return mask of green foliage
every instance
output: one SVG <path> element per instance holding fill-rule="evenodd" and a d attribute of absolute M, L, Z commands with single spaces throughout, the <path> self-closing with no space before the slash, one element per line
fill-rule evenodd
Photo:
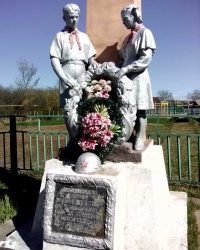
<path fill-rule="evenodd" d="M 100 113 L 103 117 L 106 117 L 108 114 L 108 110 L 106 106 L 104 105 L 96 105 L 94 106 L 94 110 L 96 113 Z"/>
<path fill-rule="evenodd" d="M 110 127 L 110 131 L 112 131 L 114 135 L 115 133 L 117 135 L 121 133 L 121 129 L 120 126 L 119 126 L 115 124 L 111 124 Z"/>
<path fill-rule="evenodd" d="M 33 88 L 29 86 L 21 88 L 16 85 L 7 87 L 6 88 L 0 85 L 0 94 L 1 98 L 0 103 L 2 105 L 6 105 L 0 107 L 0 114 L 3 115 L 15 114 L 22 115 L 27 115 L 31 112 L 42 112 L 45 114 L 56 112 L 60 112 L 58 97 L 59 97 L 58 90 L 58 86 L 57 86 L 50 88 L 40 89 L 42 88 Z"/>
<path fill-rule="evenodd" d="M 9 196 L 7 195 L 6 195 L 1 199 L 0 200 L 0 224 L 3 223 L 11 218 L 18 213 L 17 212 L 17 211 L 13 204 L 10 200 Z"/>

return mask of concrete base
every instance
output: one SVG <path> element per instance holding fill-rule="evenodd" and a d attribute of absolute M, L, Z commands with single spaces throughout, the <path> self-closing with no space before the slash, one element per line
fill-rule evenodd
<path fill-rule="evenodd" d="M 105 162 L 103 172 L 98 175 L 103 176 L 112 176 L 114 172 L 118 175 L 125 174 L 125 178 L 120 178 L 120 186 L 125 188 L 122 195 L 116 201 L 118 204 L 118 211 L 120 211 L 120 204 L 123 206 L 121 199 L 123 197 L 126 208 L 125 216 L 121 216 L 120 212 L 116 213 L 118 221 L 118 225 L 123 231 L 119 237 L 118 233 L 113 235 L 114 242 L 123 242 L 121 245 L 114 244 L 112 250 L 147 250 L 151 249 L 156 250 L 177 250 L 188 249 L 187 244 L 187 197 L 185 193 L 179 192 L 169 192 L 162 149 L 162 146 L 152 146 L 151 154 L 141 163 L 134 163 L 130 162 L 122 163 Z M 31 237 L 38 239 L 41 243 L 43 214 L 44 189 L 45 185 L 47 172 L 62 172 L 65 174 L 71 170 L 72 165 L 53 159 L 46 162 L 46 168 L 42 183 L 40 196 L 31 234 Z M 54 250 L 76 250 L 80 249 L 85 250 L 90 248 L 80 248 L 71 246 L 54 244 L 43 242 L 43 249 Z M 29 249 L 39 249 L 41 248 L 17 247 L 16 242 L 20 235 L 12 234 L 7 239 L 10 248 L 18 250 Z M 15 244 L 15 248 L 11 248 L 12 244 Z"/>
<path fill-rule="evenodd" d="M 46 242 L 51 242 L 55 250 L 55 244 L 60 244 L 61 249 L 75 249 L 65 245 L 75 246 L 76 250 L 78 246 L 80 249 L 123 249 L 124 242 L 123 241 L 123 234 L 125 226 L 126 208 L 126 196 L 124 195 L 126 192 L 126 168 L 105 168 L 100 172 L 96 174 L 79 174 L 73 171 L 72 166 L 67 165 L 63 168 L 51 170 L 47 176 L 47 182 L 45 191 L 46 195 L 44 204 L 45 208 L 44 213 L 44 239 L 43 250 L 49 250 L 51 244 Z M 95 198 L 100 195 L 95 193 L 95 197 L 90 194 L 90 198 L 84 195 L 85 198 L 73 198 L 76 194 L 70 196 L 74 202 L 70 204 L 70 197 L 67 202 L 67 203 L 64 203 L 66 193 L 62 198 L 62 208 L 67 204 L 68 208 L 68 211 L 65 216 L 66 216 L 74 211 L 75 217 L 71 216 L 71 220 L 65 221 L 65 225 L 71 222 L 71 223 L 76 225 L 76 231 L 73 225 L 68 226 L 76 233 L 69 233 L 67 234 L 60 230 L 56 231 L 53 227 L 53 213 L 51 212 L 55 206 L 55 189 L 56 183 L 67 183 L 69 186 L 74 185 L 77 187 L 73 187 L 73 191 L 77 193 L 78 191 L 93 187 L 97 189 L 102 187 L 106 192 L 106 197 L 104 205 L 96 210 L 97 205 L 92 205 L 91 203 L 88 205 L 75 205 L 77 201 L 83 203 L 89 203 L 89 200 L 95 203 L 96 199 Z M 83 227 L 87 227 L 87 223 L 95 222 L 99 217 L 97 218 L 97 213 L 101 213 L 102 222 L 100 222 L 95 226 L 100 229 L 102 225 L 104 229 L 103 237 L 92 233 L 95 227 L 91 230 L 91 227 L 84 231 L 89 234 L 85 237 L 81 234 L 79 229 Z M 87 222 L 85 224 L 76 221 L 77 217 L 79 220 L 87 218 Z M 79 208 L 79 210 L 84 209 L 84 213 L 79 213 L 74 207 Z M 89 217 L 86 217 L 87 209 L 94 209 L 90 210 Z M 92 220 L 94 214 L 96 219 Z M 82 187 L 84 189 L 78 189 Z M 105 213 L 103 208 L 105 208 Z"/>

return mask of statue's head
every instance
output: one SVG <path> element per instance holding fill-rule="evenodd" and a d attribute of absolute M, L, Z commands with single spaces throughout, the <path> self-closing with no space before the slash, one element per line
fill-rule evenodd
<path fill-rule="evenodd" d="M 121 14 L 121 16 L 123 23 L 127 28 L 128 29 L 134 28 L 134 27 L 138 22 L 138 24 L 142 23 L 141 13 L 136 5 L 132 4 L 130 4 L 126 6 L 122 9 Z"/>
<path fill-rule="evenodd" d="M 78 21 L 80 12 L 80 8 L 75 4 L 71 3 L 72 4 L 68 4 L 63 7 L 63 19 L 66 23 L 66 26 L 71 29 L 74 30 L 76 28 Z"/>

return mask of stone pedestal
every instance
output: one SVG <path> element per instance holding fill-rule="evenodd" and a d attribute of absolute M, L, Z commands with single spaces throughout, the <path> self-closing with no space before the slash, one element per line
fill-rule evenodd
<path fill-rule="evenodd" d="M 187 197 L 185 193 L 173 192 L 169 192 L 162 149 L 162 146 L 151 146 L 148 157 L 141 163 L 124 162 L 120 163 L 106 162 L 103 166 L 103 171 L 98 174 L 83 175 L 78 174 L 73 171 L 73 164 L 60 162 L 54 159 L 47 162 L 42 187 L 46 186 L 46 195 L 45 208 L 43 249 L 48 250 L 66 249 L 67 250 L 90 249 L 131 250 L 129 249 L 142 250 L 152 249 L 155 250 L 176 250 L 187 249 Z M 86 205 L 91 208 L 91 217 L 94 217 L 96 206 L 95 194 L 89 198 L 91 192 L 100 189 L 104 190 L 99 197 L 105 202 L 97 204 L 97 213 L 102 209 L 102 217 L 97 214 L 96 219 L 100 221 L 96 224 L 105 232 L 100 235 L 93 235 L 86 225 L 82 235 L 79 231 L 80 227 L 89 221 L 90 215 L 85 216 L 81 214 Z M 61 183 L 65 189 L 63 197 L 67 197 L 63 203 L 68 209 L 69 217 L 66 220 L 67 212 L 65 212 L 64 223 L 70 225 L 74 220 L 77 223 L 82 216 L 83 221 L 75 228 L 76 224 L 72 224 L 71 229 L 64 230 L 62 225 L 61 229 L 53 227 L 58 224 L 62 219 L 62 213 L 60 216 L 61 207 L 59 199 L 62 197 L 58 195 L 58 188 L 55 192 L 57 183 Z M 42 206 L 38 205 L 39 209 L 36 214 L 34 226 L 32 232 L 41 230 L 43 218 L 41 216 L 43 213 Z M 81 211 L 74 218 L 70 217 L 73 213 L 73 209 Z M 81 188 L 86 196 L 81 198 L 76 195 L 80 193 Z M 72 209 L 72 205 L 66 206 L 72 203 L 77 204 Z M 92 202 L 90 207 L 88 200 Z M 55 222 L 58 215 L 58 222 Z M 46 178 L 47 176 L 47 182 L 45 186 Z"/>

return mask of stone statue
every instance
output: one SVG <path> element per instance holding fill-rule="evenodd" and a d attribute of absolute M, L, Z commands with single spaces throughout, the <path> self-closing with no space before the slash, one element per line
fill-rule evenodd
<path fill-rule="evenodd" d="M 64 108 L 65 112 L 65 121 L 66 125 L 69 135 L 69 141 L 68 145 L 73 142 L 73 138 L 77 136 L 78 132 L 77 125 L 77 116 L 76 109 L 80 100 L 82 96 L 82 89 L 87 86 L 82 86 L 81 76 L 85 74 L 86 66 L 91 65 L 95 65 L 94 57 L 96 52 L 90 40 L 86 34 L 78 30 L 77 27 L 80 11 L 79 7 L 75 4 L 70 4 L 64 5 L 63 12 L 63 20 L 67 23 L 64 29 L 56 34 L 53 40 L 50 50 L 50 57 L 52 66 L 56 74 L 59 78 L 60 95 L 59 98 L 61 108 Z"/>
<path fill-rule="evenodd" d="M 131 29 L 131 32 L 124 40 L 120 50 L 121 66 L 120 64 L 121 69 L 116 73 L 116 78 L 119 79 L 125 75 L 132 80 L 132 83 L 135 89 L 136 97 L 137 117 L 135 127 L 135 133 L 136 137 L 135 146 L 135 150 L 142 150 L 144 147 L 144 140 L 146 133 L 146 127 L 147 123 L 146 114 L 146 110 L 154 108 L 150 80 L 147 68 L 150 63 L 156 48 L 154 38 L 150 30 L 144 27 L 142 23 L 141 14 L 137 6 L 133 4 L 130 4 L 123 8 L 121 12 L 121 16 L 123 23 L 127 29 Z"/>

